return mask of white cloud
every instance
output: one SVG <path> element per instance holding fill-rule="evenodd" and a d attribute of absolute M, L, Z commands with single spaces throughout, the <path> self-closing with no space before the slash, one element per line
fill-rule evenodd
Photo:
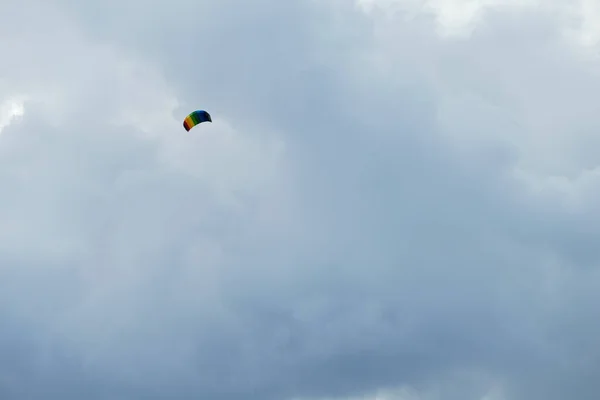
<path fill-rule="evenodd" d="M 24 105 L 22 100 L 16 99 L 9 99 L 0 105 L 0 132 L 6 127 L 12 123 L 16 118 L 23 116 L 24 112 Z"/>
<path fill-rule="evenodd" d="M 370 12 L 378 8 L 394 13 L 400 12 L 405 15 L 414 18 L 427 15 L 433 16 L 437 24 L 437 33 L 443 37 L 453 37 L 464 38 L 470 36 L 482 23 L 486 12 L 513 8 L 526 10 L 539 7 L 540 3 L 538 0 L 357 0 L 357 2 L 365 11 Z"/>

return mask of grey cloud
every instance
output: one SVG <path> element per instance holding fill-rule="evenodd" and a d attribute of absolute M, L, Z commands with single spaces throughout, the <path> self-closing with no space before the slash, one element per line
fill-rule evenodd
<path fill-rule="evenodd" d="M 21 77 L 13 90 L 49 85 L 69 88 L 63 111 L 69 118 L 56 128 L 47 127 L 46 105 L 29 104 L 24 120 L 1 131 L 2 220 L 6 222 L 1 257 L 0 392 L 8 399 L 61 397 L 150 398 L 280 399 L 366 395 L 381 388 L 408 385 L 424 391 L 441 386 L 441 399 L 481 399 L 490 385 L 504 385 L 508 400 L 564 398 L 577 389 L 577 399 L 597 398 L 597 340 L 594 229 L 586 215 L 570 218 L 555 202 L 526 198 L 506 172 L 524 158 L 517 142 L 488 136 L 490 142 L 462 155 L 445 146 L 474 139 L 460 135 L 468 128 L 483 133 L 491 122 L 483 117 L 469 127 L 466 112 L 445 123 L 459 132 L 457 137 L 444 136 L 437 118 L 442 98 L 458 87 L 489 95 L 506 111 L 520 88 L 507 90 L 507 100 L 497 99 L 503 80 L 518 76 L 480 66 L 486 56 L 519 70 L 535 59 L 527 53 L 547 40 L 545 31 L 515 48 L 501 47 L 504 19 L 465 42 L 450 44 L 436 40 L 427 22 L 415 21 L 378 33 L 368 18 L 349 6 L 336 8 L 304 2 L 264 2 L 249 7 L 230 2 L 185 4 L 135 9 L 136 2 L 115 3 L 110 12 L 87 8 L 88 3 L 60 4 L 84 34 L 69 45 L 84 58 L 70 73 L 71 61 L 46 59 L 54 72 L 45 74 L 37 65 L 22 68 L 36 74 L 35 85 Z M 148 74 L 148 95 L 135 97 L 144 85 L 122 83 L 117 65 L 126 54 L 158 64 L 181 101 L 171 128 L 165 128 L 170 112 L 158 98 L 172 95 Z M 226 141 L 211 127 L 186 136 L 178 125 L 185 108 L 206 107 L 230 121 L 237 131 Z M 146 136 L 134 126 L 116 128 L 108 122 L 123 108 L 137 109 L 157 117 L 156 136 Z M 575 62 L 557 70 L 563 52 L 550 56 L 542 86 L 580 70 Z M 269 144 L 273 134 L 284 142 L 283 159 L 277 159 Z M 527 113 L 541 119 L 534 93 L 529 95 Z M 558 114 L 565 103 L 547 102 L 542 109 Z M 375 71 L 375 55 L 388 62 L 388 72 Z M 577 86 L 593 88 L 597 81 L 580 75 Z M 523 91 L 540 87 L 527 84 L 530 73 L 522 79 Z M 399 42 L 384 42 L 381 35 L 398 35 Z M 52 43 L 46 52 L 61 51 L 60 43 Z M 440 73 L 431 63 L 447 66 Z M 19 72 L 5 70 L 8 79 Z"/>

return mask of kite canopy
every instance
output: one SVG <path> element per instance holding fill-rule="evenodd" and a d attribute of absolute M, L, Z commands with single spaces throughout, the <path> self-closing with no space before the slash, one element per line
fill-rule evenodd
<path fill-rule="evenodd" d="M 212 118 L 208 112 L 203 110 L 196 110 L 188 115 L 184 120 L 183 125 L 186 131 L 190 131 L 193 127 L 203 122 L 212 122 Z"/>

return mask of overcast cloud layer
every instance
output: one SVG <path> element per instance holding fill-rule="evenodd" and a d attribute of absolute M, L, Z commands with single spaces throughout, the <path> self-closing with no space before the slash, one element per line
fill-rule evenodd
<path fill-rule="evenodd" d="M 372 0 L 358 1 L 261 0 L 83 1 L 57 0 L 3 0 L 0 4 L 0 396 L 4 400 L 88 399 L 339 400 L 597 400 L 600 396 L 600 189 L 600 59 L 598 49 L 600 9 L 596 1 Z M 214 121 L 186 133 L 180 124 L 187 113 L 199 107 L 211 111 Z"/>

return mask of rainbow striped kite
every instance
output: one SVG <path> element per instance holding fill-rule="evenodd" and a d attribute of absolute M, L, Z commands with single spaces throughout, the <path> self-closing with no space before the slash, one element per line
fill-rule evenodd
<path fill-rule="evenodd" d="M 186 131 L 190 131 L 193 127 L 203 122 L 212 122 L 212 118 L 208 112 L 203 110 L 196 110 L 188 115 L 184 120 L 183 125 Z"/>

